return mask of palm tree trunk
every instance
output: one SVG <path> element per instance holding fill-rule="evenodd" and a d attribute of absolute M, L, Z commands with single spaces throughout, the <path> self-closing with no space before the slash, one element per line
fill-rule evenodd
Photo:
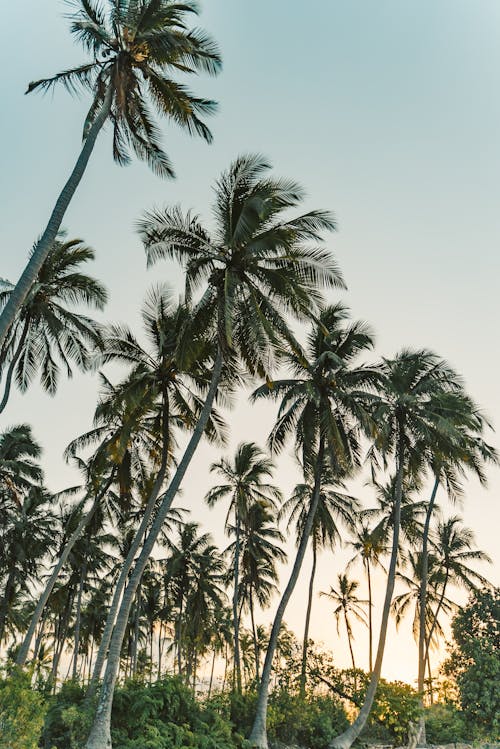
<path fill-rule="evenodd" d="M 95 693 L 101 675 L 113 632 L 116 617 L 119 607 L 122 594 L 137 553 L 145 535 L 155 508 L 158 495 L 165 479 L 168 461 L 168 454 L 170 443 L 169 420 L 170 416 L 168 394 L 164 391 L 163 396 L 162 423 L 162 451 L 161 462 L 157 476 L 143 514 L 141 522 L 136 532 L 116 584 L 106 622 L 97 654 L 92 676 L 85 700 L 89 703 Z"/>
<path fill-rule="evenodd" d="M 256 684 L 259 680 L 259 659 L 260 661 L 257 634 L 255 623 L 254 613 L 253 592 L 253 587 L 250 582 L 249 599 L 249 604 L 251 621 L 253 641 L 254 648 L 255 666 L 255 674 Z"/>
<path fill-rule="evenodd" d="M 399 424 L 397 460 L 398 464 L 395 497 L 393 538 L 392 546 L 380 632 L 375 663 L 363 704 L 353 724 L 345 731 L 330 742 L 329 749 L 349 749 L 353 743 L 359 736 L 367 722 L 375 696 L 381 672 L 383 658 L 392 597 L 394 589 L 399 543 L 402 493 L 404 469 L 404 442 L 403 425 Z"/>
<path fill-rule="evenodd" d="M 427 586 L 428 580 L 428 542 L 430 527 L 430 523 L 435 503 L 436 496 L 439 485 L 439 477 L 436 476 L 426 514 L 422 540 L 422 574 L 421 578 L 419 602 L 420 607 L 419 624 L 418 659 L 418 684 L 417 689 L 422 697 L 422 706 L 425 681 L 426 653 L 425 651 L 426 633 Z M 423 711 L 419 719 L 417 743 L 425 746 L 425 719 Z"/>
<path fill-rule="evenodd" d="M 106 93 L 102 107 L 88 132 L 79 156 L 71 174 L 58 197 L 47 225 L 31 256 L 4 309 L 0 316 L 0 347 L 2 346 L 14 321 L 20 310 L 54 242 L 69 204 L 82 178 L 95 144 L 97 137 L 107 118 L 111 109 L 113 89 L 109 87 Z"/>
<path fill-rule="evenodd" d="M 112 746 L 110 730 L 111 711 L 114 689 L 118 673 L 121 648 L 132 602 L 138 585 L 150 555 L 165 519 L 208 423 L 221 377 L 223 364 L 222 352 L 219 348 L 215 362 L 209 389 L 199 419 L 169 487 L 165 493 L 153 523 L 125 590 L 110 644 L 107 665 L 91 732 L 85 749 L 108 749 Z"/>
<path fill-rule="evenodd" d="M 238 613 L 239 577 L 240 538 L 241 530 L 241 518 L 239 508 L 236 506 L 236 538 L 235 547 L 234 570 L 234 584 L 233 599 L 232 603 L 233 607 L 234 648 L 234 672 L 236 683 L 236 689 L 239 694 L 242 690 L 241 670 L 239 640 L 239 617 Z"/>
<path fill-rule="evenodd" d="M 279 632 L 286 608 L 297 581 L 311 533 L 320 496 L 321 486 L 321 472 L 323 467 L 324 447 L 324 439 L 321 435 L 316 466 L 314 488 L 310 506 L 290 577 L 278 607 L 273 624 L 266 654 L 259 691 L 255 717 L 249 740 L 256 747 L 260 749 L 268 749 L 267 732 L 267 708 L 269 692 L 269 686 L 273 660 L 278 640 Z"/>
<path fill-rule="evenodd" d="M 138 585 L 135 598 L 136 600 L 136 610 L 134 620 L 134 626 L 132 640 L 131 663 L 131 672 L 132 678 L 136 676 L 137 667 L 138 645 L 140 629 L 140 613 L 141 603 L 142 577 Z"/>
<path fill-rule="evenodd" d="M 346 610 L 344 608 L 343 612 L 348 642 L 349 649 L 351 657 L 352 665 L 353 670 L 355 671 L 356 667 L 353 650 L 352 645 L 352 638 L 350 629 Z M 355 684 L 355 690 L 356 688 L 356 676 L 354 676 Z"/>
<path fill-rule="evenodd" d="M 216 656 L 216 648 L 214 643 L 213 655 L 212 659 L 210 676 L 208 692 L 207 698 L 210 699 L 212 688 L 214 672 Z"/>
<path fill-rule="evenodd" d="M 14 559 L 9 573 L 0 605 L 0 643 L 3 640 L 5 632 L 9 603 L 14 583 L 16 570 L 14 565 L 15 561 Z"/>
<path fill-rule="evenodd" d="M 368 593 L 369 597 L 368 601 L 369 605 L 368 616 L 369 640 L 369 672 L 371 673 L 373 669 L 373 632 L 372 609 L 372 597 L 371 574 L 370 563 L 368 559 L 366 559 L 366 567 L 368 587 Z"/>
<path fill-rule="evenodd" d="M 23 667 L 26 662 L 31 644 L 35 631 L 58 577 L 68 558 L 75 543 L 78 540 L 92 518 L 100 502 L 113 482 L 115 474 L 115 468 L 112 473 L 101 491 L 97 494 L 91 507 L 87 514 L 83 516 L 75 530 L 67 542 L 55 567 L 38 602 L 32 617 L 26 634 L 17 656 L 16 660 L 16 664 Z"/>
<path fill-rule="evenodd" d="M 11 385 L 13 375 L 16 364 L 22 352 L 25 341 L 29 330 L 30 319 L 29 314 L 25 320 L 24 327 L 18 342 L 17 348 L 11 361 L 7 372 L 3 397 L 0 406 L 0 413 L 2 413 L 8 401 Z"/>
<path fill-rule="evenodd" d="M 82 566 L 77 597 L 76 616 L 74 638 L 74 653 L 72 675 L 73 680 L 76 680 L 77 676 L 77 671 L 78 655 L 80 640 L 81 618 L 81 611 L 83 591 L 84 583 L 86 575 L 86 562 Z"/>
<path fill-rule="evenodd" d="M 445 595 L 446 590 L 449 578 L 449 571 L 447 568 L 443 585 L 441 595 L 432 620 L 432 624 L 427 637 L 426 644 L 425 658 L 427 658 L 429 652 L 432 639 L 437 623 L 439 614 L 441 610 L 444 601 Z"/>
<path fill-rule="evenodd" d="M 303 698 L 305 694 L 307 661 L 308 645 L 310 620 L 311 614 L 314 583 L 317 561 L 317 546 L 316 539 L 313 535 L 312 552 L 313 550 L 313 561 L 309 583 L 308 598 L 308 602 L 306 614 L 303 643 L 300 682 L 300 693 Z"/>

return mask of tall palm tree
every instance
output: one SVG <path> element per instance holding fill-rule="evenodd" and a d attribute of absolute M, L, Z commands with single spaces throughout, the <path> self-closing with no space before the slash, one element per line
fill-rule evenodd
<path fill-rule="evenodd" d="M 348 569 L 357 559 L 361 559 L 367 577 L 368 595 L 368 620 L 369 642 L 369 668 L 370 674 L 373 669 L 373 622 L 372 613 L 373 609 L 372 580 L 371 576 L 373 568 L 378 566 L 384 569 L 381 560 L 388 551 L 385 540 L 385 534 L 380 532 L 380 525 L 376 528 L 370 529 L 363 518 L 355 527 L 354 531 L 353 540 L 348 541 L 349 546 L 356 552 L 348 564 Z"/>
<path fill-rule="evenodd" d="M 217 472 L 224 482 L 212 488 L 205 496 L 205 500 L 211 508 L 221 500 L 229 499 L 229 506 L 226 518 L 226 533 L 232 523 L 235 534 L 235 543 L 233 555 L 233 616 L 234 638 L 234 668 L 237 690 L 241 691 L 241 674 L 239 640 L 239 571 L 241 559 L 241 532 L 247 521 L 250 507 L 258 501 L 263 501 L 274 509 L 282 500 L 282 495 L 279 489 L 266 480 L 272 477 L 274 465 L 255 443 L 241 443 L 237 448 L 233 462 L 223 458 L 210 467 L 211 472 Z"/>
<path fill-rule="evenodd" d="M 71 32 L 84 48 L 90 59 L 83 64 L 29 84 L 27 93 L 37 90 L 48 91 L 60 84 L 73 95 L 87 90 L 93 98 L 83 126 L 83 146 L 72 173 L 61 191 L 43 234 L 36 244 L 29 261 L 0 316 L 0 350 L 55 240 L 68 206 L 82 178 L 99 133 L 106 121 L 111 121 L 113 132 L 113 157 L 120 166 L 130 162 L 129 149 L 140 159 L 145 160 L 156 173 L 163 177 L 173 177 L 173 172 L 169 158 L 160 146 L 159 132 L 151 111 L 174 122 L 189 133 L 211 140 L 210 131 L 199 117 L 214 112 L 214 102 L 193 96 L 186 86 L 175 81 L 172 74 L 217 73 L 221 65 L 220 55 L 216 45 L 203 30 L 188 29 L 187 16 L 198 12 L 197 4 L 191 0 L 179 3 L 174 0 L 107 0 L 104 5 L 94 0 L 75 0 L 75 11 L 71 17 Z"/>
<path fill-rule="evenodd" d="M 373 417 L 376 424 L 374 448 L 382 454 L 384 465 L 393 456 L 396 464 L 396 475 L 394 495 L 392 545 L 379 638 L 375 662 L 364 701 L 354 722 L 341 734 L 332 740 L 330 747 L 337 749 L 348 749 L 360 734 L 369 716 L 379 681 L 385 647 L 387 628 L 394 587 L 398 555 L 404 482 L 412 478 L 421 464 L 422 445 L 430 445 L 454 433 L 454 424 L 444 417 L 440 402 L 448 392 L 460 392 L 460 384 L 455 373 L 446 363 L 428 350 L 413 351 L 405 349 L 391 359 L 383 359 L 380 369 L 379 393 L 374 401 Z"/>
<path fill-rule="evenodd" d="M 256 713 L 250 739 L 258 748 L 267 749 L 267 706 L 272 663 L 285 610 L 298 578 L 317 512 L 324 477 L 348 475 L 359 464 L 359 431 L 361 426 L 369 428 L 369 419 L 364 404 L 375 374 L 371 368 L 359 365 L 356 360 L 359 355 L 373 346 L 371 331 L 362 323 L 348 323 L 349 314 L 345 305 L 337 304 L 323 308 L 312 326 L 304 349 L 290 337 L 289 348 L 281 355 L 291 371 L 291 378 L 266 383 L 254 392 L 253 399 L 264 397 L 281 398 L 277 421 L 269 438 L 270 446 L 279 451 L 292 436 L 306 476 L 313 476 L 313 489 L 290 577 L 279 604 L 273 623 L 261 679 Z"/>
<path fill-rule="evenodd" d="M 283 213 L 298 206 L 304 197 L 301 188 L 293 182 L 268 178 L 269 165 L 261 156 L 241 156 L 222 176 L 216 186 L 216 233 L 212 236 L 202 226 L 199 219 L 189 214 L 184 217 L 179 209 L 169 209 L 148 214 L 141 223 L 141 232 L 150 263 L 164 257 L 179 259 L 186 267 L 186 299 L 206 281 L 206 286 L 193 312 L 192 330 L 212 332 L 217 346 L 210 383 L 199 419 L 162 502 L 126 589 L 110 649 L 104 683 L 87 749 L 101 749 L 110 744 L 110 723 L 112 698 L 118 670 L 120 649 L 130 606 L 141 575 L 167 513 L 204 432 L 223 376 L 227 376 L 235 362 L 243 363 L 249 372 L 264 375 L 269 372 L 278 338 L 287 330 L 285 314 L 304 319 L 317 305 L 321 286 L 343 285 L 331 254 L 322 246 L 322 232 L 335 228 L 330 214 L 322 211 L 311 211 L 295 218 L 285 218 Z"/>
<path fill-rule="evenodd" d="M 43 477 L 43 472 L 37 461 L 41 454 L 41 448 L 38 442 L 34 439 L 29 425 L 23 424 L 7 428 L 0 435 L 0 500 L 3 505 L 9 502 L 15 502 L 20 509 L 22 505 L 22 493 L 33 487 L 41 484 Z"/>
<path fill-rule="evenodd" d="M 259 680 L 260 660 L 260 651 L 255 620 L 255 606 L 256 602 L 262 608 L 268 608 L 273 595 L 277 590 L 278 575 L 275 564 L 286 561 L 286 554 L 278 544 L 283 542 L 284 538 L 276 524 L 276 515 L 274 509 L 267 499 L 258 499 L 248 507 L 240 530 L 241 538 L 239 545 L 234 541 L 226 550 L 233 558 L 232 570 L 235 566 L 234 559 L 238 545 L 241 555 L 238 602 L 239 618 L 243 609 L 247 609 L 250 613 L 255 667 L 255 678 Z M 229 527 L 229 533 L 235 537 L 237 529 L 234 525 Z"/>
<path fill-rule="evenodd" d="M 37 275 L 36 282 L 27 295 L 15 323 L 11 326 L 0 364 L 0 375 L 6 367 L 4 391 L 0 404 L 0 413 L 4 410 L 8 400 L 14 373 L 19 390 L 25 391 L 39 370 L 42 387 L 51 394 L 55 394 L 60 367 L 57 361 L 59 358 L 69 377 L 72 373 L 71 361 L 84 370 L 89 364 L 89 354 L 101 341 L 99 326 L 95 321 L 70 309 L 74 305 L 84 305 L 102 310 L 107 300 L 107 293 L 100 282 L 80 271 L 81 265 L 94 258 L 94 252 L 78 239 L 67 241 L 60 234 L 53 243 Z M 4 281 L 1 285 L 0 298 L 0 308 L 7 304 L 13 289 L 12 285 Z"/>
<path fill-rule="evenodd" d="M 359 507 L 357 500 L 353 497 L 341 493 L 335 488 L 333 478 L 324 477 L 311 532 L 312 564 L 309 586 L 304 632 L 300 681 L 300 692 L 304 697 L 306 684 L 308 641 L 318 551 L 327 548 L 333 549 L 341 540 L 341 533 L 339 527 L 339 521 L 352 529 L 354 523 L 353 514 Z M 280 515 L 289 514 L 287 529 L 295 522 L 296 534 L 296 540 L 298 544 L 302 536 L 312 498 L 314 487 L 310 481 L 296 486 L 289 500 L 283 505 Z"/>
<path fill-rule="evenodd" d="M 345 573 L 338 573 L 338 590 L 331 586 L 329 592 L 321 592 L 320 595 L 329 598 L 335 605 L 334 611 L 337 627 L 337 632 L 339 635 L 339 628 L 340 618 L 343 618 L 346 631 L 353 669 L 356 669 L 353 649 L 352 644 L 353 636 L 350 615 L 367 626 L 363 607 L 369 601 L 359 599 L 356 594 L 359 584 L 357 581 L 349 579 Z"/>

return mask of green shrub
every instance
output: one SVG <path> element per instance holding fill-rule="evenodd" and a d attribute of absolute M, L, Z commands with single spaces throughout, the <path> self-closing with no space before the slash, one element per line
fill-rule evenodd
<path fill-rule="evenodd" d="M 452 743 L 470 740 L 472 736 L 467 734 L 467 729 L 464 714 L 453 705 L 442 703 L 438 703 L 425 709 L 426 733 L 427 741 L 432 744 L 443 744 Z"/>
<path fill-rule="evenodd" d="M 37 749 L 45 716 L 46 706 L 42 695 L 31 688 L 31 675 L 18 669 L 12 669 L 4 678 L 0 679 L 0 749 Z"/>
<path fill-rule="evenodd" d="M 80 749 L 84 745 L 90 729 L 92 717 L 92 709 L 84 704 L 84 690 L 77 682 L 67 681 L 62 686 L 59 692 L 51 699 L 50 704 L 45 720 L 43 732 L 43 746 L 49 749 Z"/>

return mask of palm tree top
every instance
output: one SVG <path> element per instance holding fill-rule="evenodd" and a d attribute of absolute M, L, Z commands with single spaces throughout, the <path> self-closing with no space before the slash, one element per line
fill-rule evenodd
<path fill-rule="evenodd" d="M 204 30 L 188 27 L 187 16 L 199 14 L 198 4 L 190 0 L 179 3 L 172 0 L 72 0 L 73 11 L 69 15 L 71 32 L 91 59 L 78 66 L 30 83 L 26 93 L 39 89 L 46 91 L 61 83 L 72 95 L 85 90 L 92 92 L 93 100 L 85 120 L 84 139 L 105 102 L 110 102 L 110 116 L 113 126 L 113 157 L 120 165 L 130 162 L 129 150 L 133 150 L 139 159 L 145 160 L 159 176 L 174 176 L 170 160 L 161 147 L 158 127 L 153 118 L 152 109 L 160 116 L 172 120 L 190 134 L 197 134 L 210 142 L 212 134 L 200 117 L 214 112 L 216 106 L 213 101 L 194 96 L 185 85 L 177 82 L 173 76 L 204 72 L 214 76 L 221 69 L 221 58 L 217 45 Z"/>

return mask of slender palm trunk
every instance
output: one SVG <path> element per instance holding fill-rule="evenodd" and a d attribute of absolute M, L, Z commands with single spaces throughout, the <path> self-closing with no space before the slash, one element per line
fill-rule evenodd
<path fill-rule="evenodd" d="M 425 682 L 426 654 L 425 650 L 426 636 L 426 620 L 427 598 L 428 570 L 428 542 L 430 527 L 430 523 L 435 503 L 436 496 L 439 485 L 439 477 L 435 477 L 433 488 L 427 510 L 423 532 L 422 541 L 422 571 L 419 600 L 420 609 L 419 622 L 418 663 L 418 691 L 422 697 L 422 706 L 423 704 L 423 698 Z M 419 719 L 417 742 L 424 746 L 426 742 L 425 731 L 425 719 L 423 711 Z"/>
<path fill-rule="evenodd" d="M 163 397 L 162 422 L 162 451 L 160 467 L 150 495 L 147 502 L 140 525 L 134 536 L 125 561 L 120 572 L 113 594 L 111 605 L 107 614 L 106 622 L 97 654 L 92 676 L 86 696 L 86 701 L 90 702 L 94 695 L 101 676 L 112 636 L 116 617 L 119 607 L 122 594 L 137 553 L 145 535 L 155 508 L 158 495 L 165 479 L 168 461 L 168 452 L 170 444 L 169 419 L 169 404 L 168 393 L 164 392 Z"/>
<path fill-rule="evenodd" d="M 216 648 L 214 644 L 214 647 L 212 659 L 210 677 L 207 698 L 210 699 L 212 688 L 214 672 L 216 656 Z"/>
<path fill-rule="evenodd" d="M 313 560 L 309 584 L 308 597 L 308 603 L 306 613 L 302 653 L 301 672 L 300 679 L 300 693 L 303 698 L 305 696 L 307 661 L 309 631 L 315 576 L 317 561 L 317 544 L 315 536 L 313 535 L 312 551 L 313 553 Z"/>
<path fill-rule="evenodd" d="M 329 749 L 349 749 L 353 743 L 359 736 L 365 726 L 371 710 L 380 677 L 385 646 L 386 637 L 395 579 L 399 545 L 399 541 L 404 464 L 404 444 L 403 425 L 399 424 L 399 429 L 397 462 L 398 460 L 394 513 L 394 522 L 392 546 L 380 632 L 375 663 L 363 704 L 353 724 L 345 731 L 330 742 Z"/>
<path fill-rule="evenodd" d="M 296 584 L 303 561 L 313 526 L 321 490 L 321 472 L 323 467 L 324 447 L 324 439 L 321 435 L 316 465 L 314 487 L 310 506 L 290 577 L 278 607 L 273 624 L 266 654 L 259 691 L 255 717 L 249 740 L 252 744 L 260 749 L 268 749 L 267 732 L 267 709 L 270 679 L 273 659 L 276 649 L 279 633 L 285 610 Z"/>
<path fill-rule="evenodd" d="M 59 230 L 66 211 L 82 178 L 95 144 L 97 137 L 107 118 L 111 109 L 113 91 L 109 86 L 102 107 L 93 123 L 86 137 L 78 159 L 68 180 L 64 186 L 57 200 L 47 225 L 30 258 L 3 311 L 0 316 L 0 347 L 5 342 L 9 330 L 20 310 L 51 248 Z"/>
<path fill-rule="evenodd" d="M 80 642 L 81 618 L 81 613 L 83 590 L 86 574 L 86 562 L 82 565 L 77 598 L 74 640 L 74 653 L 73 662 L 72 677 L 75 681 L 77 677 L 78 654 Z"/>
<path fill-rule="evenodd" d="M 344 608 L 343 612 L 344 620 L 347 636 L 349 649 L 351 657 L 352 665 L 353 670 L 357 669 L 356 668 L 352 644 L 352 636 L 351 631 L 348 620 L 346 609 Z M 355 679 L 356 682 L 356 676 Z"/>
<path fill-rule="evenodd" d="M 239 694 L 242 690 L 241 669 L 239 641 L 239 619 L 238 608 L 239 586 L 239 568 L 240 546 L 241 524 L 241 516 L 239 508 L 236 507 L 236 536 L 234 566 L 234 587 L 232 604 L 233 608 L 234 647 L 234 676 L 236 684 L 236 689 Z"/>
<path fill-rule="evenodd" d="M 51 594 L 58 577 L 68 558 L 76 542 L 80 537 L 95 513 L 100 502 L 113 482 L 115 474 L 115 468 L 102 489 L 96 496 L 90 509 L 81 519 L 77 527 L 67 542 L 51 574 L 44 590 L 39 599 L 26 634 L 17 656 L 16 660 L 16 664 L 23 667 L 28 657 L 30 646 L 44 609 Z"/>
<path fill-rule="evenodd" d="M 257 634 L 255 622 L 254 612 L 253 593 L 253 587 L 250 582 L 249 599 L 249 604 L 251 621 L 253 642 L 254 649 L 255 667 L 255 678 L 257 683 L 259 680 L 259 664 L 260 658 L 259 651 Z"/>
<path fill-rule="evenodd" d="M 426 640 L 425 659 L 428 656 L 432 640 L 437 624 L 439 615 L 441 611 L 444 601 L 449 578 L 449 569 L 446 569 L 445 578 L 443 584 L 441 595 L 437 605 L 436 610 L 433 616 L 432 623 Z"/>
<path fill-rule="evenodd" d="M 434 702 L 433 687 L 433 680 L 431 667 L 430 656 L 429 651 L 427 651 L 426 659 L 427 665 L 427 670 L 429 686 L 429 699 L 431 706 Z"/>
<path fill-rule="evenodd" d="M 369 559 L 365 559 L 365 565 L 367 574 L 368 592 L 368 602 L 369 606 L 368 613 L 369 644 L 369 672 L 371 673 L 373 669 L 373 632 L 372 609 L 372 596 L 371 575 L 371 571 Z"/>
<path fill-rule="evenodd" d="M 165 519 L 208 423 L 221 377 L 223 362 L 222 353 L 219 349 L 214 365 L 210 386 L 199 419 L 172 480 L 164 496 L 125 590 L 110 644 L 107 665 L 100 693 L 99 701 L 90 735 L 86 745 L 86 749 L 108 749 L 112 746 L 110 730 L 111 712 L 115 683 L 118 675 L 121 648 L 133 599 L 148 560 Z"/>
<path fill-rule="evenodd" d="M 138 585 L 135 600 L 136 598 L 136 607 L 132 640 L 131 663 L 131 673 L 132 677 L 135 677 L 137 668 L 138 645 L 140 629 L 140 613 L 141 603 L 142 577 Z"/>
<path fill-rule="evenodd" d="M 18 342 L 18 344 L 13 357 L 9 365 L 7 372 L 3 397 L 0 406 L 0 413 L 2 413 L 5 408 L 9 398 L 13 374 L 17 362 L 22 352 L 25 341 L 29 330 L 30 320 L 29 314 L 25 320 L 22 332 Z"/>

